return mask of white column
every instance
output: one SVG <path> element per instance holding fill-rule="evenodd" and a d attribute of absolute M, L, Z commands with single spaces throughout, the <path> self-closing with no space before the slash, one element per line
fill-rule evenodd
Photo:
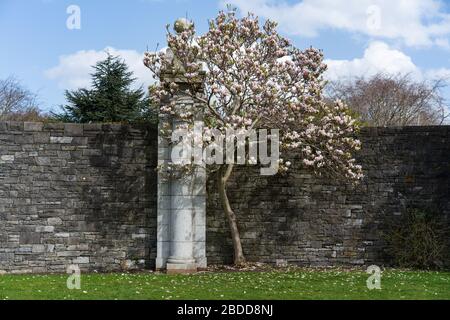
<path fill-rule="evenodd" d="M 182 273 L 195 272 L 199 268 L 206 268 L 207 264 L 205 247 L 206 235 L 206 172 L 204 167 L 198 165 L 192 174 L 185 175 L 181 178 L 166 179 L 163 173 L 158 173 L 158 221 L 157 252 L 156 269 L 166 269 L 168 273 Z M 159 164 L 167 164 L 172 162 L 172 150 L 166 139 L 160 136 L 158 158 Z M 177 105 L 183 108 L 189 106 L 201 109 L 188 97 L 177 97 Z M 182 123 L 171 119 L 160 119 L 160 127 L 164 121 L 169 121 L 173 129 Z M 202 121 L 200 113 L 197 118 Z M 180 155 L 181 158 L 191 155 Z"/>
<path fill-rule="evenodd" d="M 194 199 L 193 190 L 195 187 L 195 182 L 192 175 L 186 175 L 171 180 L 170 186 L 171 200 L 170 227 L 170 255 L 168 259 L 166 268 L 168 273 L 175 272 L 191 272 L 197 270 L 194 255 L 194 226 L 193 203 Z M 172 161 L 178 160 L 181 161 L 190 161 L 191 155 L 186 149 L 180 154 L 171 153 Z M 174 120 L 172 124 L 172 128 L 174 131 L 187 123 Z M 181 109 L 186 108 L 192 105 L 185 99 L 179 99 Z"/>

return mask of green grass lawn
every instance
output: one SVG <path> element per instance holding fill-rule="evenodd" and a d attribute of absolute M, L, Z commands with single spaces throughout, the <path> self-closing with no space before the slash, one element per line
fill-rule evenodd
<path fill-rule="evenodd" d="M 300 299 L 450 299 L 450 272 L 424 272 L 389 270 L 383 272 L 381 280 L 381 290 L 367 290 L 366 281 L 369 275 L 362 271 L 324 270 L 296 270 L 292 271 L 243 272 L 208 272 L 191 275 L 171 275 L 152 273 L 130 274 L 84 274 L 81 279 L 81 290 L 69 290 L 66 286 L 67 275 L 0 275 L 0 299 L 84 299 L 174 299 L 277 299 L 287 300 Z"/>

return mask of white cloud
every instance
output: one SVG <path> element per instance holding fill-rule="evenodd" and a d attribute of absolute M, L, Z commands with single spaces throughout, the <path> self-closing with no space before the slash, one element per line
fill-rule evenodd
<path fill-rule="evenodd" d="M 450 69 L 446 68 L 441 68 L 437 69 L 432 69 L 427 71 L 426 74 L 426 78 L 432 80 L 441 80 L 450 81 Z"/>
<path fill-rule="evenodd" d="M 392 48 L 383 42 L 376 41 L 369 44 L 364 53 L 363 57 L 350 60 L 336 60 L 328 59 L 324 61 L 328 65 L 328 69 L 325 74 L 325 78 L 332 81 L 341 80 L 350 80 L 355 77 L 369 77 L 378 73 L 382 73 L 390 75 L 411 75 L 416 81 L 426 81 L 432 83 L 437 80 L 443 80 L 445 85 L 450 83 L 450 68 L 428 69 L 422 69 L 415 65 L 411 57 L 400 51 Z M 444 90 L 443 95 L 445 99 L 450 99 L 448 90 Z M 450 107 L 447 107 L 448 113 L 450 113 Z M 450 124 L 449 119 L 445 122 Z"/>
<path fill-rule="evenodd" d="M 450 46 L 449 39 L 445 38 L 439 38 L 435 40 L 435 44 L 440 47 L 442 48 L 450 51 Z"/>
<path fill-rule="evenodd" d="M 410 57 L 398 50 L 389 47 L 386 43 L 375 41 L 368 46 L 365 51 L 363 57 L 350 60 L 336 60 L 328 59 L 324 61 L 328 66 L 328 70 L 326 74 L 327 79 L 332 80 L 355 77 L 366 76 L 371 76 L 378 73 L 393 74 L 410 74 L 418 79 L 422 77 L 420 69 L 416 66 Z"/>
<path fill-rule="evenodd" d="M 450 14 L 445 12 L 443 2 L 439 0 L 308 0 L 298 1 L 294 4 L 289 4 L 284 1 L 264 0 L 222 0 L 223 4 L 230 3 L 240 9 L 243 13 L 252 12 L 260 16 L 277 21 L 285 32 L 295 35 L 314 37 L 322 30 L 333 29 L 364 34 L 372 37 L 396 40 L 400 40 L 408 46 L 428 46 L 435 45 L 442 46 L 450 34 Z"/>
<path fill-rule="evenodd" d="M 137 80 L 136 83 L 138 86 L 142 85 L 145 87 L 154 81 L 151 73 L 143 64 L 143 54 L 133 50 L 121 50 L 110 47 L 100 51 L 92 50 L 83 50 L 72 54 L 60 56 L 58 65 L 45 71 L 45 76 L 58 82 L 59 87 L 70 90 L 85 87 L 90 87 L 91 83 L 91 77 L 90 75 L 93 71 L 92 66 L 98 62 L 106 58 L 108 52 L 115 56 L 120 56 L 125 61 Z"/>

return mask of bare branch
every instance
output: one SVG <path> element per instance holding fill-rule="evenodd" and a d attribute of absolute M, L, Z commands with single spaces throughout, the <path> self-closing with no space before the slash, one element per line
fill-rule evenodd
<path fill-rule="evenodd" d="M 370 78 L 357 78 L 352 80 L 331 82 L 327 88 L 328 97 L 335 99 L 337 98 L 343 100 L 353 111 L 359 115 L 362 121 L 374 126 L 400 126 L 423 125 L 441 125 L 445 120 L 449 116 L 446 111 L 446 102 L 441 91 L 447 84 L 445 79 L 438 79 L 434 81 L 417 81 L 413 79 L 411 75 L 397 75 L 393 76 L 380 73 Z"/>

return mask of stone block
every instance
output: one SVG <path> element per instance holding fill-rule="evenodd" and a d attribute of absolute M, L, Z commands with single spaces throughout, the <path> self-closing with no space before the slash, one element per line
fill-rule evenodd
<path fill-rule="evenodd" d="M 90 260 L 89 257 L 78 257 L 74 259 L 73 260 L 73 264 L 89 264 Z"/>
<path fill-rule="evenodd" d="M 45 245 L 33 245 L 32 248 L 32 252 L 35 253 L 44 253 L 46 250 Z"/>
<path fill-rule="evenodd" d="M 54 226 L 38 226 L 35 228 L 35 232 L 44 233 L 54 232 Z"/>
<path fill-rule="evenodd" d="M 196 273 L 197 271 L 197 266 L 195 263 L 191 264 L 179 264 L 167 263 L 167 265 L 166 270 L 167 274 L 189 274 Z"/>
<path fill-rule="evenodd" d="M 24 131 L 42 131 L 43 129 L 44 124 L 39 122 L 24 122 Z"/>
<path fill-rule="evenodd" d="M 7 162 L 14 162 L 15 158 L 15 156 L 13 155 L 3 155 L 1 156 L 0 157 L 0 161 L 4 163 Z"/>
<path fill-rule="evenodd" d="M 69 123 L 65 123 L 64 126 L 64 134 L 67 136 L 83 136 L 83 124 L 77 124 Z"/>
<path fill-rule="evenodd" d="M 61 225 L 63 223 L 61 218 L 55 217 L 57 218 L 48 218 L 47 221 L 48 225 L 53 226 Z"/>
<path fill-rule="evenodd" d="M 41 237 L 40 233 L 36 232 L 32 232 L 28 231 L 29 232 L 21 232 L 20 235 L 19 240 L 20 238 L 20 244 L 39 244 L 40 242 Z"/>
<path fill-rule="evenodd" d="M 73 137 L 57 137 L 51 136 L 50 139 L 50 143 L 57 144 L 68 144 L 72 143 L 73 139 Z"/>
<path fill-rule="evenodd" d="M 36 165 L 41 166 L 48 166 L 52 165 L 52 159 L 49 157 L 36 157 L 35 159 Z"/>

